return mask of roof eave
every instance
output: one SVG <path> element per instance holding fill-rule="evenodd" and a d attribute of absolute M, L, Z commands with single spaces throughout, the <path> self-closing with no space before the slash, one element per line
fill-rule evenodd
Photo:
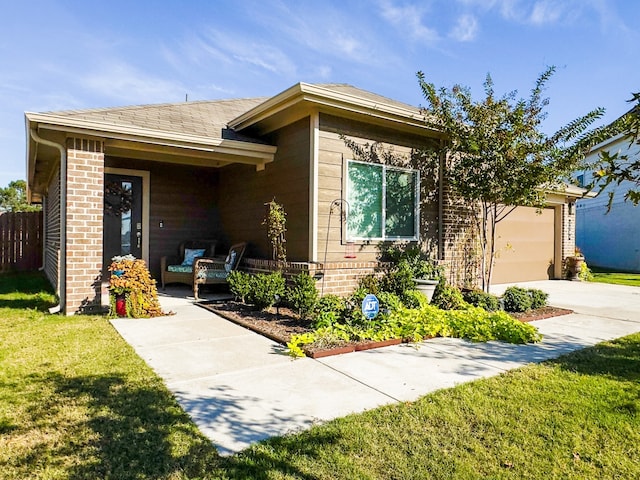
<path fill-rule="evenodd" d="M 140 127 L 107 123 L 47 114 L 26 112 L 27 130 L 35 126 L 49 130 L 88 135 L 112 139 L 133 141 L 166 146 L 175 146 L 185 148 L 193 148 L 199 150 L 224 150 L 226 153 L 244 155 L 249 152 L 272 159 L 277 149 L 275 146 L 235 140 L 214 138 L 144 128 Z"/>
<path fill-rule="evenodd" d="M 298 83 L 232 120 L 228 123 L 229 127 L 239 131 L 249 128 L 290 107 L 301 102 L 307 102 L 312 106 L 322 109 L 322 107 L 344 111 L 354 114 L 372 117 L 397 123 L 408 125 L 436 133 L 441 133 L 427 125 L 425 116 L 417 112 L 417 109 L 404 108 L 400 106 L 371 100 L 351 94 L 340 92 L 321 86 L 304 83 Z"/>

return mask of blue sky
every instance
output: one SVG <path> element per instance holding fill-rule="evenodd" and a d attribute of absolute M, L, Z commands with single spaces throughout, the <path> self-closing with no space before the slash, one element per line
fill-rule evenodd
<path fill-rule="evenodd" d="M 517 89 L 520 96 L 527 96 L 537 76 L 550 64 L 558 67 L 546 93 L 551 100 L 544 129 L 549 133 L 600 105 L 608 110 L 602 122 L 613 120 L 629 108 L 630 92 L 640 90 L 640 67 L 638 63 L 640 3 L 636 0 L 361 0 L 234 0 L 92 1 L 54 0 L 4 1 L 0 30 L 0 187 L 25 176 L 25 146 L 24 113 L 141 104 L 198 100 L 273 95 L 300 81 L 313 83 L 344 82 L 414 105 L 424 104 L 415 75 L 420 70 L 439 87 L 460 84 L 470 87 L 475 97 L 481 97 L 485 75 L 491 72 L 498 94 Z"/>

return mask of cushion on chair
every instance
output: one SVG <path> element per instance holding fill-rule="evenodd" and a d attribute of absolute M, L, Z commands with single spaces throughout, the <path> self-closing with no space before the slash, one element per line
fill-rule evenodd
<path fill-rule="evenodd" d="M 232 250 L 227 257 L 225 261 L 224 268 L 227 273 L 233 270 L 234 268 L 235 261 L 237 256 L 237 252 L 234 250 Z"/>
<path fill-rule="evenodd" d="M 225 280 L 228 276 L 228 272 L 224 270 L 203 269 L 203 270 L 198 271 L 197 276 L 200 279 L 214 280 L 215 279 Z"/>
<path fill-rule="evenodd" d="M 206 249 L 190 249 L 186 248 L 185 251 L 184 259 L 181 265 L 184 266 L 192 266 L 195 258 L 200 257 L 204 255 Z"/>
<path fill-rule="evenodd" d="M 193 265 L 170 265 L 168 266 L 167 267 L 167 271 L 175 273 L 192 273 L 193 269 Z"/>

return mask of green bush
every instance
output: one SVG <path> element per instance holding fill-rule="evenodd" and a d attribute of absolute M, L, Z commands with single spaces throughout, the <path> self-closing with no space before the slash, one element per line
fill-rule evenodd
<path fill-rule="evenodd" d="M 369 293 L 377 295 L 380 293 L 381 289 L 380 279 L 373 274 L 369 274 L 361 278 L 358 283 L 358 289 L 363 291 Z"/>
<path fill-rule="evenodd" d="M 289 305 L 297 311 L 300 317 L 306 318 L 313 309 L 318 301 L 318 292 L 316 286 L 315 279 L 307 273 L 302 273 L 292 277 L 292 284 L 286 291 L 286 300 Z"/>
<path fill-rule="evenodd" d="M 456 310 L 465 309 L 468 305 L 465 301 L 459 289 L 453 286 L 449 285 L 442 281 L 437 286 L 430 304 L 444 310 Z"/>
<path fill-rule="evenodd" d="M 532 308 L 532 297 L 526 289 L 517 286 L 513 286 L 506 289 L 503 296 L 504 309 L 508 312 L 524 312 Z"/>
<path fill-rule="evenodd" d="M 251 275 L 247 273 L 236 270 L 229 272 L 227 280 L 231 294 L 233 294 L 235 298 L 243 303 L 245 303 L 251 292 L 252 288 L 252 282 Z"/>
<path fill-rule="evenodd" d="M 393 265 L 397 265 L 404 262 L 409 268 L 412 278 L 429 279 L 440 280 L 444 278 L 444 274 L 443 267 L 438 265 L 424 252 L 417 246 L 411 246 L 407 248 L 403 248 L 394 245 L 382 250 L 380 258 L 381 262 L 388 262 Z"/>
<path fill-rule="evenodd" d="M 318 314 L 327 313 L 335 313 L 339 316 L 341 316 L 346 307 L 345 303 L 345 299 L 336 295 L 332 294 L 327 294 L 320 298 L 316 304 L 315 310 Z"/>
<path fill-rule="evenodd" d="M 474 306 L 482 308 L 487 311 L 495 311 L 499 310 L 500 306 L 499 298 L 492 294 L 484 292 L 480 290 L 474 290 L 472 291 L 468 291 L 463 293 L 463 299 L 468 303 Z"/>
<path fill-rule="evenodd" d="M 529 289 L 528 292 L 532 300 L 531 304 L 531 308 L 534 309 L 541 308 L 547 305 L 548 294 L 542 290 L 536 289 Z"/>
<path fill-rule="evenodd" d="M 257 274 L 251 276 L 251 290 L 247 300 L 262 310 L 266 310 L 272 307 L 276 301 L 276 295 L 283 297 L 285 292 L 285 280 L 280 272 L 273 272 L 266 274 Z"/>
<path fill-rule="evenodd" d="M 414 275 L 408 260 L 402 259 L 390 269 L 386 273 L 380 282 L 380 286 L 383 291 L 389 292 L 398 295 L 402 295 L 405 291 L 410 290 L 415 288 Z"/>

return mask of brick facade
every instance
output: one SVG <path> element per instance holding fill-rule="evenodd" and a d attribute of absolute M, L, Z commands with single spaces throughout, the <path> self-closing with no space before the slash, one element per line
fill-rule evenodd
<path fill-rule="evenodd" d="M 562 228 L 561 235 L 562 240 L 561 245 L 561 254 L 563 262 L 567 257 L 575 255 L 576 245 L 575 239 L 576 231 L 575 227 L 576 223 L 576 211 L 574 203 L 570 209 L 568 204 L 563 204 L 561 207 Z"/>
<path fill-rule="evenodd" d="M 376 262 L 328 262 L 324 264 L 320 263 L 298 262 L 287 262 L 280 266 L 287 281 L 293 276 L 302 273 L 307 273 L 311 276 L 318 278 L 316 286 L 319 292 L 323 294 L 334 294 L 344 297 L 350 295 L 357 286 L 362 277 L 375 273 L 380 264 Z M 277 261 L 248 258 L 243 260 L 242 270 L 251 273 L 264 273 L 277 270 L 278 266 Z"/>
<path fill-rule="evenodd" d="M 104 180 L 104 150 L 102 141 L 77 138 L 69 138 L 67 142 L 66 241 L 66 250 L 65 313 L 69 314 L 90 310 L 100 305 L 101 295 L 101 282 L 103 239 L 103 202 Z"/>

